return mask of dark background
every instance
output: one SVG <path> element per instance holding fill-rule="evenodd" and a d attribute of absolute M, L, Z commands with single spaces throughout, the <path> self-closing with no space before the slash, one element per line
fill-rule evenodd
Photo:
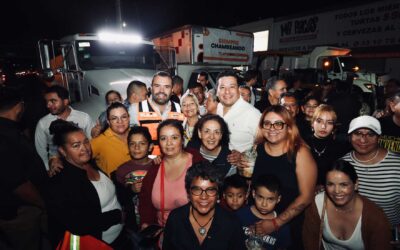
<path fill-rule="evenodd" d="M 233 0 L 205 1 L 183 0 L 158 1 L 152 0 L 121 0 L 122 18 L 127 24 L 127 31 L 137 32 L 146 37 L 150 37 L 183 25 L 190 24 L 222 28 L 254 21 L 270 17 L 278 17 L 296 15 L 346 7 L 378 0 L 339 0 L 329 1 L 303 0 L 292 3 L 288 1 L 277 1 L 249 0 L 241 1 Z M 105 28 L 115 28 L 116 18 L 115 0 L 3 0 L 0 9 L 1 34 L 0 39 L 0 57 L 11 57 L 34 64 L 36 56 L 35 45 L 39 39 L 58 39 L 64 36 L 76 33 L 93 33 Z"/>

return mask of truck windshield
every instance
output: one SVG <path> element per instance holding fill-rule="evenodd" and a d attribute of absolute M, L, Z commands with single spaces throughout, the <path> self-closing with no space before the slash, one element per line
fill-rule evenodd
<path fill-rule="evenodd" d="M 151 69 L 155 69 L 154 62 L 153 46 L 146 44 L 129 44 L 103 43 L 99 41 L 77 41 L 76 44 L 79 67 L 83 70 L 89 70 L 109 68 L 130 68 Z"/>
<path fill-rule="evenodd" d="M 355 59 L 356 58 L 350 57 L 339 57 L 342 68 L 344 72 L 350 72 L 358 70 L 359 65 Z"/>

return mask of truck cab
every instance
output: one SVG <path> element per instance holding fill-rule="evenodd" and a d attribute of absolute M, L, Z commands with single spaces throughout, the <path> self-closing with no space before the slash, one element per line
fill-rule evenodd
<path fill-rule="evenodd" d="M 119 91 L 125 100 L 126 96 L 126 88 L 130 81 L 134 80 L 138 80 L 143 82 L 150 86 L 152 77 L 155 72 L 156 59 L 154 46 L 152 42 L 144 41 L 135 36 L 126 36 L 118 35 L 114 37 L 108 33 L 100 34 L 77 34 L 65 37 L 59 40 L 42 40 L 38 42 L 39 52 L 42 70 L 53 73 L 55 77 L 53 84 L 61 84 L 69 90 L 72 105 L 78 109 L 88 113 L 95 119 L 105 108 L 104 95 L 111 89 Z"/>
<path fill-rule="evenodd" d="M 353 82 L 354 87 L 358 87 L 364 93 L 372 93 L 378 85 L 376 74 L 367 72 L 361 72 L 359 65 L 354 57 L 348 56 L 338 56 L 336 57 L 332 57 L 322 58 L 322 68 L 326 69 L 327 78 L 333 80 L 337 79 L 339 80 Z"/>

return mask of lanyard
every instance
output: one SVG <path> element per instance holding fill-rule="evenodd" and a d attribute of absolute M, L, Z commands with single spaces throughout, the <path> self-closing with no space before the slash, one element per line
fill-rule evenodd
<path fill-rule="evenodd" d="M 161 218 L 162 226 L 164 226 L 164 215 L 165 211 L 164 210 L 165 202 L 165 198 L 164 191 L 165 193 L 164 186 L 165 170 L 164 161 L 162 161 L 161 164 L 161 168 L 160 185 L 160 204 Z"/>

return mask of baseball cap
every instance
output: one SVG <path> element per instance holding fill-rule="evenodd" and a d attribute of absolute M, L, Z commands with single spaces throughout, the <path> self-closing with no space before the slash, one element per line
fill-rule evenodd
<path fill-rule="evenodd" d="M 381 126 L 379 121 L 375 118 L 371 116 L 364 115 L 353 119 L 350 123 L 348 133 L 349 134 L 356 130 L 360 128 L 367 128 L 373 131 L 377 134 L 380 135 L 381 133 Z"/>

